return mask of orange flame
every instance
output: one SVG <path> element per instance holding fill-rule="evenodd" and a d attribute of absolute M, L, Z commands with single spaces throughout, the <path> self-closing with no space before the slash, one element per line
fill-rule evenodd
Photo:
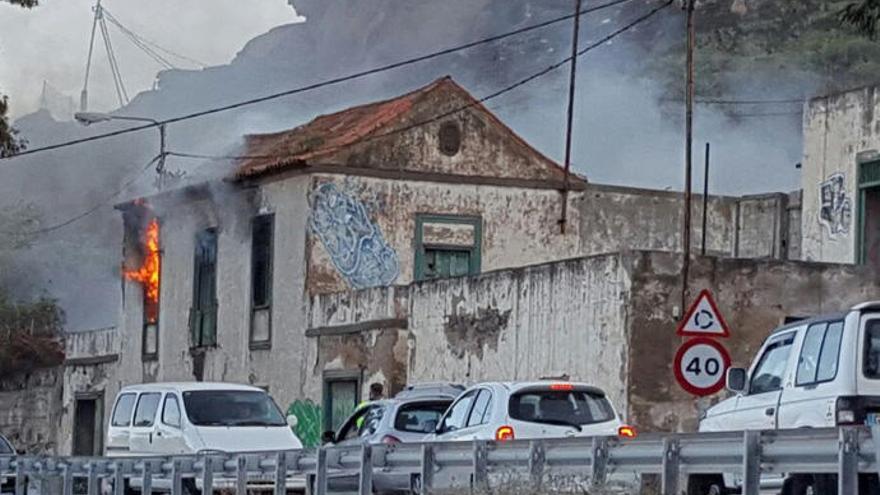
<path fill-rule="evenodd" d="M 139 282 L 143 285 L 144 293 L 145 309 L 148 313 L 147 320 L 151 322 L 155 322 L 158 310 L 160 279 L 160 259 L 159 222 L 155 218 L 150 221 L 144 233 L 144 240 L 145 253 L 141 267 L 136 270 L 126 270 L 122 273 L 126 279 Z"/>

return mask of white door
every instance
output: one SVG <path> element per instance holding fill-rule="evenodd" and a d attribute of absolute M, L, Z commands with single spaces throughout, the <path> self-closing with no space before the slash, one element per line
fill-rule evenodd
<path fill-rule="evenodd" d="M 153 453 L 153 442 L 155 437 L 156 421 L 160 403 L 163 394 L 159 392 L 140 393 L 136 404 L 134 416 L 130 430 L 130 438 L 129 442 L 132 455 L 149 455 Z"/>
<path fill-rule="evenodd" d="M 119 395 L 114 406 L 112 415 L 109 424 L 105 449 L 106 455 L 112 457 L 129 455 L 130 451 L 130 430 L 137 394 L 132 392 L 127 392 Z"/>
<path fill-rule="evenodd" d="M 151 448 L 152 452 L 160 455 L 183 454 L 190 453 L 184 435 L 184 421 L 179 399 L 174 393 L 167 393 L 162 402 L 162 406 L 160 415 L 156 425 L 155 432 Z"/>
<path fill-rule="evenodd" d="M 729 416 L 730 422 L 727 429 L 734 430 L 767 430 L 776 428 L 779 402 L 784 383 L 791 368 L 792 350 L 796 332 L 792 331 L 772 336 L 765 344 L 750 374 L 749 386 L 745 394 L 738 397 L 735 412 Z"/>
<path fill-rule="evenodd" d="M 815 428 L 836 426 L 836 399 L 841 393 L 840 382 L 851 381 L 851 377 L 839 372 L 839 365 L 844 326 L 843 320 L 813 323 L 803 331 L 793 379 L 788 380 L 780 400 L 778 423 L 779 429 L 811 427 Z"/>

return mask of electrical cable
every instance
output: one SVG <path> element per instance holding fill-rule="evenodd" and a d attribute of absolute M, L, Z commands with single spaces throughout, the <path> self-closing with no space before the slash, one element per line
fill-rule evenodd
<path fill-rule="evenodd" d="M 163 52 L 168 55 L 187 61 L 197 66 L 204 67 L 208 65 L 198 60 L 181 54 L 165 48 L 153 41 L 140 35 L 134 31 L 126 27 L 105 8 L 103 11 L 107 15 L 107 19 L 130 37 L 137 40 L 147 47 L 141 47 L 143 50 L 151 52 L 157 57 L 163 60 L 169 65 L 174 66 L 166 58 L 156 53 L 156 50 Z"/>
<path fill-rule="evenodd" d="M 166 69 L 172 69 L 176 68 L 173 64 L 146 44 L 146 40 L 123 25 L 108 11 L 104 8 L 104 16 L 123 33 L 133 44 L 139 48 L 146 54 Z"/>
<path fill-rule="evenodd" d="M 574 56 L 570 56 L 542 70 L 488 95 L 475 100 L 467 105 L 420 122 L 383 134 L 364 138 L 360 142 L 370 139 L 375 139 L 398 133 L 434 122 L 451 115 L 493 99 L 516 89 L 561 67 L 573 60 Z M 153 158 L 137 175 L 127 182 L 117 191 L 104 202 L 70 219 L 47 228 L 25 233 L 21 233 L 17 235 L 36 235 L 43 234 L 57 230 L 73 223 L 93 213 L 111 201 L 120 194 L 128 187 L 154 163 L 165 156 L 174 156 L 188 158 L 207 158 L 214 159 L 214 157 L 189 153 L 166 152 Z M 579 50 L 576 56 L 581 56 L 595 49 L 652 17 L 665 8 L 672 4 L 675 0 L 669 0 L 611 33 Z"/>
<path fill-rule="evenodd" d="M 105 200 L 99 203 L 79 214 L 66 220 L 48 227 L 26 232 L 0 232 L 5 235 L 31 236 L 42 235 L 61 229 L 90 215 L 111 202 L 141 177 L 155 162 L 161 158 L 161 154 L 151 159 L 147 164 L 128 180 L 117 190 Z"/>
<path fill-rule="evenodd" d="M 29 155 L 105 139 L 116 136 L 136 132 L 161 125 L 179 122 L 256 104 L 354 80 L 410 65 L 504 39 L 524 33 L 543 28 L 572 18 L 576 15 L 585 14 L 622 4 L 634 0 L 613 0 L 606 3 L 585 9 L 577 13 L 569 14 L 539 23 L 453 47 L 406 59 L 370 69 L 353 73 L 288 90 L 219 107 L 192 113 L 154 123 L 131 127 L 124 129 L 26 150 L 8 157 L 0 157 L 0 160 Z"/>
<path fill-rule="evenodd" d="M 465 105 L 424 120 L 387 132 L 361 138 L 356 142 L 361 143 L 397 134 L 433 123 L 501 96 L 550 73 L 562 67 L 571 61 L 574 57 L 569 56 L 541 70 L 515 82 L 503 88 L 471 102 Z M 613 32 L 579 50 L 576 56 L 581 56 L 603 45 L 641 23 L 646 21 L 674 2 L 674 0 L 669 0 Z M 291 154 L 251 155 L 223 155 L 215 156 L 192 153 L 175 152 L 171 151 L 168 155 L 184 158 L 228 160 L 263 159 L 277 159 L 289 157 Z M 326 147 L 320 147 L 309 150 L 310 154 L 319 153 L 350 146 L 350 143 L 345 145 L 337 145 Z"/>

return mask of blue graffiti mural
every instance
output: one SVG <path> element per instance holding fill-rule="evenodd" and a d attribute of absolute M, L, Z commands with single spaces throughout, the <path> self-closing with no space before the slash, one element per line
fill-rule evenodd
<path fill-rule="evenodd" d="M 364 288 L 390 285 L 399 276 L 399 263 L 397 254 L 385 241 L 379 228 L 370 219 L 362 202 L 342 192 L 332 183 L 324 183 L 313 192 L 310 225 L 312 230 L 320 239 L 335 266 L 353 288 Z"/>

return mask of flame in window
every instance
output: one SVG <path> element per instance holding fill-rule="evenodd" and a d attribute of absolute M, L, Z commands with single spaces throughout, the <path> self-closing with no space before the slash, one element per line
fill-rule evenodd
<path fill-rule="evenodd" d="M 145 313 L 146 321 L 155 322 L 158 316 L 158 310 L 160 279 L 160 259 L 159 222 L 154 218 L 149 223 L 144 232 L 144 255 L 142 265 L 138 270 L 124 270 L 123 274 L 126 279 L 141 283 L 144 291 Z"/>

